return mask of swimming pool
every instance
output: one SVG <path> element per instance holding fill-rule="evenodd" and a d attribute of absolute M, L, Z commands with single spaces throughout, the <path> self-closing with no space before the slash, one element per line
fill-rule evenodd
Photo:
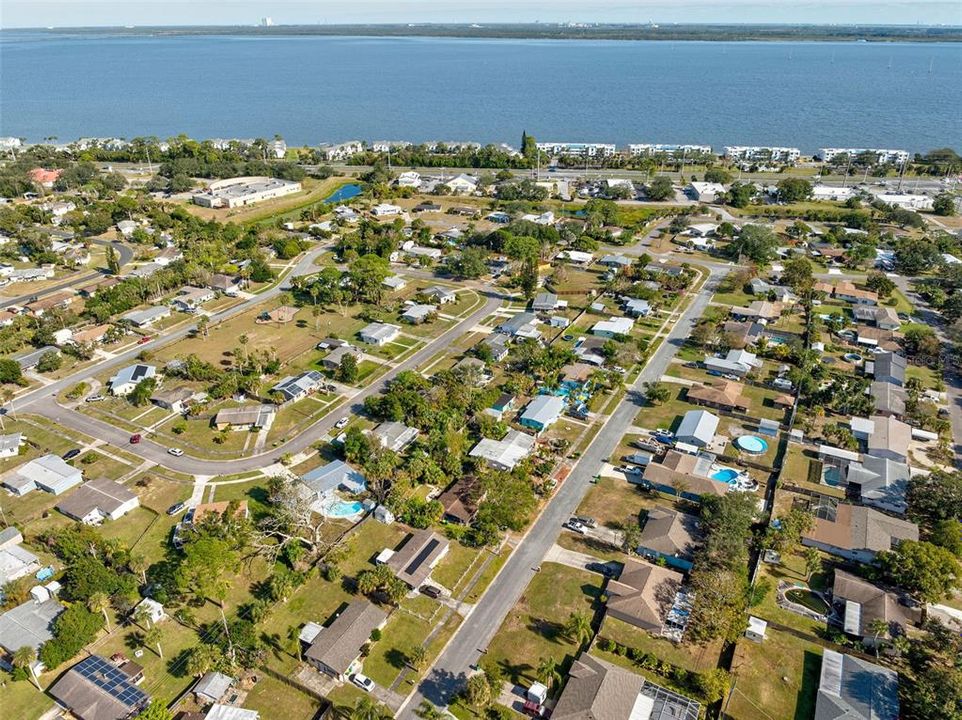
<path fill-rule="evenodd" d="M 736 470 L 729 468 L 722 468 L 711 475 L 711 479 L 724 482 L 731 484 L 738 478 L 739 474 Z"/>
<path fill-rule="evenodd" d="M 766 440 L 757 436 L 751 435 L 746 435 L 737 438 L 734 443 L 739 449 L 747 453 L 757 455 L 764 454 L 768 449 L 768 444 Z"/>
<path fill-rule="evenodd" d="M 838 487 L 842 481 L 840 468 L 829 466 L 824 469 L 822 481 L 827 485 L 833 487 Z"/>
<path fill-rule="evenodd" d="M 322 506 L 322 514 L 328 517 L 337 518 L 349 518 L 360 514 L 364 512 L 364 504 L 359 501 L 348 501 L 336 498 Z"/>

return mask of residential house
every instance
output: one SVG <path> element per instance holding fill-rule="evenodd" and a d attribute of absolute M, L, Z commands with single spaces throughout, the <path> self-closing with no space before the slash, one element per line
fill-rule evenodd
<path fill-rule="evenodd" d="M 700 448 L 704 448 L 711 444 L 714 439 L 719 423 L 719 417 L 705 410 L 692 410 L 685 413 L 676 433 L 675 434 L 676 442 Z"/>
<path fill-rule="evenodd" d="M 886 515 L 872 508 L 844 503 L 836 504 L 827 501 L 819 508 L 813 529 L 802 534 L 802 545 L 814 547 L 833 555 L 857 562 L 872 563 L 879 552 L 892 550 L 901 540 L 919 540 L 918 527 L 913 523 Z"/>
<path fill-rule="evenodd" d="M 20 366 L 23 371 L 35 369 L 42 358 L 49 353 L 59 354 L 58 348 L 54 346 L 45 346 L 38 349 L 25 351 L 12 356 Z"/>
<path fill-rule="evenodd" d="M 397 578 L 403 581 L 411 588 L 418 588 L 429 578 L 432 571 L 449 550 L 449 541 L 431 530 L 423 530 L 419 529 L 412 532 L 401 547 L 388 557 L 385 564 L 393 571 Z"/>
<path fill-rule="evenodd" d="M 387 277 L 382 281 L 382 285 L 394 291 L 397 291 L 403 289 L 407 283 L 403 277 L 399 275 L 392 275 Z"/>
<path fill-rule="evenodd" d="M 903 514 L 907 511 L 906 494 L 911 473 L 908 464 L 866 454 L 860 461 L 847 463 L 844 475 L 848 497 L 861 504 L 875 507 L 898 514 Z"/>
<path fill-rule="evenodd" d="M 894 671 L 869 662 L 853 655 L 845 654 L 826 648 L 823 652 L 815 709 L 815 720 L 899 720 L 898 674 Z"/>
<path fill-rule="evenodd" d="M 139 363 L 122 368 L 117 374 L 110 378 L 109 383 L 110 393 L 116 396 L 127 396 L 142 382 L 156 377 L 156 366 Z"/>
<path fill-rule="evenodd" d="M 697 720 L 702 715 L 699 703 L 652 683 L 643 677 L 619 666 L 614 665 L 587 653 L 582 653 L 570 667 L 568 680 L 551 716 L 555 720 Z"/>
<path fill-rule="evenodd" d="M 509 353 L 508 341 L 503 334 L 493 333 L 484 338 L 480 344 L 488 349 L 491 355 L 491 359 L 495 362 L 499 362 L 505 359 Z"/>
<path fill-rule="evenodd" d="M 498 419 L 502 419 L 505 413 L 514 410 L 516 397 L 508 393 L 502 393 L 494 403 L 484 411 Z"/>
<path fill-rule="evenodd" d="M 106 336 L 114 326 L 109 324 L 102 324 L 89 327 L 73 332 L 70 342 L 76 345 L 99 344 L 103 342 Z"/>
<path fill-rule="evenodd" d="M 17 456 L 23 441 L 22 433 L 17 433 L 0 435 L 0 458 L 5 458 Z"/>
<path fill-rule="evenodd" d="M 438 307 L 434 305 L 424 304 L 413 304 L 408 306 L 400 316 L 402 321 L 412 324 L 422 324 L 437 315 Z"/>
<path fill-rule="evenodd" d="M 129 271 L 128 277 L 139 278 L 149 278 L 165 267 L 163 265 L 155 262 L 149 262 L 138 266 Z"/>
<path fill-rule="evenodd" d="M 478 178 L 465 174 L 460 174 L 443 184 L 454 194 L 472 194 L 479 188 L 479 182 Z"/>
<path fill-rule="evenodd" d="M 670 567 L 686 572 L 692 569 L 696 549 L 702 537 L 697 516 L 657 506 L 648 510 L 644 526 L 641 533 L 637 549 L 638 554 L 652 559 L 656 562 L 662 561 Z"/>
<path fill-rule="evenodd" d="M 378 442 L 380 446 L 394 452 L 399 452 L 412 443 L 417 437 L 420 431 L 416 428 L 407 426 L 403 423 L 394 421 L 381 422 L 371 433 Z"/>
<path fill-rule="evenodd" d="M 150 699 L 149 695 L 137 687 L 128 675 L 108 660 L 98 655 L 90 655 L 74 665 L 49 688 L 48 692 L 60 706 L 68 710 L 71 716 L 77 720 L 127 720 L 137 715 L 149 705 Z"/>
<path fill-rule="evenodd" d="M 832 603 L 841 622 L 844 632 L 859 639 L 866 645 L 873 647 L 891 637 L 905 634 L 906 628 L 919 622 L 921 614 L 920 608 L 908 605 L 906 600 L 894 593 L 877 586 L 862 578 L 836 567 L 832 592 Z M 873 622 L 881 620 L 888 627 L 884 633 L 877 634 L 873 628 Z"/>
<path fill-rule="evenodd" d="M 863 322 L 871 324 L 882 330 L 898 330 L 901 326 L 901 322 L 896 311 L 892 307 L 884 306 L 859 305 L 853 308 L 853 316 L 857 322 Z"/>
<path fill-rule="evenodd" d="M 239 293 L 241 289 L 241 278 L 224 274 L 214 274 L 208 283 L 209 288 L 226 295 L 235 295 Z"/>
<path fill-rule="evenodd" d="M 440 204 L 430 201 L 424 201 L 415 206 L 411 211 L 415 213 L 434 212 L 440 212 L 442 208 Z"/>
<path fill-rule="evenodd" d="M 43 600 L 33 597 L 0 615 L 0 651 L 0 666 L 10 669 L 9 657 L 22 647 L 29 647 L 37 652 L 44 643 L 53 639 L 52 627 L 55 620 L 65 609 L 58 601 L 47 593 Z"/>
<path fill-rule="evenodd" d="M 876 353 L 871 361 L 866 363 L 866 373 L 872 376 L 875 381 L 889 383 L 901 387 L 905 385 L 905 373 L 908 361 L 901 355 L 893 352 Z"/>
<path fill-rule="evenodd" d="M 721 184 L 712 182 L 702 182 L 694 181 L 689 184 L 687 189 L 690 196 L 697 202 L 712 203 L 719 200 L 725 195 L 726 191 L 725 187 Z"/>
<path fill-rule="evenodd" d="M 481 458 L 491 467 L 497 470 L 510 471 L 520 462 L 529 456 L 535 447 L 536 439 L 532 436 L 517 430 L 512 429 L 500 440 L 495 440 L 483 437 L 469 453 L 471 457 Z"/>
<path fill-rule="evenodd" d="M 39 558 L 22 546 L 23 536 L 16 527 L 10 526 L 0 531 L 0 588 L 7 583 L 34 573 L 40 568 Z"/>
<path fill-rule="evenodd" d="M 304 653 L 304 657 L 313 667 L 343 682 L 349 674 L 358 670 L 360 657 L 374 630 L 380 629 L 387 623 L 387 614 L 377 606 L 365 600 L 358 600 L 352 602 L 325 627 L 317 627 L 316 635 L 309 641 L 309 646 Z"/>
<path fill-rule="evenodd" d="M 532 309 L 537 312 L 550 312 L 561 307 L 566 307 L 568 302 L 560 301 L 556 294 L 548 292 L 542 292 L 537 295 L 532 302 Z"/>
<path fill-rule="evenodd" d="M 377 322 L 368 325 L 359 332 L 359 338 L 364 343 L 378 346 L 382 346 L 395 340 L 400 335 L 400 328 L 395 325 Z"/>
<path fill-rule="evenodd" d="M 457 295 L 455 291 L 451 289 L 436 285 L 425 289 L 421 293 L 441 305 L 453 303 L 457 302 Z"/>
<path fill-rule="evenodd" d="M 647 631 L 656 636 L 661 635 L 667 628 L 669 615 L 682 588 L 683 578 L 682 574 L 674 570 L 662 567 L 640 559 L 625 558 L 623 571 L 617 580 L 610 580 L 606 587 L 607 600 L 605 618 L 612 617 Z"/>
<path fill-rule="evenodd" d="M 609 338 L 626 337 L 630 334 L 634 326 L 634 322 L 631 318 L 611 316 L 607 321 L 599 321 L 592 327 L 591 332 L 593 335 L 604 338 Z"/>
<path fill-rule="evenodd" d="M 874 292 L 857 288 L 854 283 L 847 281 L 841 281 L 835 285 L 834 296 L 837 298 L 856 305 L 878 305 L 878 294 Z"/>
<path fill-rule="evenodd" d="M 592 253 L 575 250 L 563 250 L 556 255 L 558 259 L 566 260 L 572 264 L 583 265 L 588 265 L 593 261 L 594 257 Z"/>
<path fill-rule="evenodd" d="M 874 430 L 869 436 L 866 444 L 868 454 L 881 458 L 885 458 L 899 462 L 907 462 L 910 444 L 912 437 L 912 427 L 893 416 L 884 416 L 874 415 L 868 419 L 874 424 Z"/>
<path fill-rule="evenodd" d="M 869 393 L 875 403 L 875 415 L 890 416 L 900 419 L 904 417 L 906 410 L 906 392 L 902 387 L 890 383 L 874 381 L 869 385 Z"/>
<path fill-rule="evenodd" d="M 131 324 L 138 327 L 147 327 L 159 320 L 170 316 L 171 312 L 169 307 L 165 306 L 154 306 L 144 309 L 131 311 L 121 316 L 120 320 Z"/>
<path fill-rule="evenodd" d="M 235 681 L 233 678 L 222 673 L 214 671 L 209 671 L 198 680 L 193 689 L 193 693 L 198 702 L 204 705 L 219 702 L 234 685 Z"/>
<path fill-rule="evenodd" d="M 374 206 L 371 210 L 372 214 L 376 217 L 384 217 L 400 215 L 404 210 L 399 206 L 387 203 L 381 203 Z"/>
<path fill-rule="evenodd" d="M 601 265 L 618 270 L 629 268 L 633 263 L 633 259 L 620 253 L 618 254 L 609 254 L 604 256 L 598 261 Z"/>
<path fill-rule="evenodd" d="M 282 397 L 284 403 L 297 401 L 313 393 L 324 384 L 324 376 L 318 371 L 307 371 L 296 376 L 288 376 L 280 380 L 276 385 L 271 388 L 271 394 L 279 393 Z"/>
<path fill-rule="evenodd" d="M 65 309 L 77 301 L 77 297 L 72 290 L 70 291 L 65 290 L 56 292 L 25 304 L 24 307 L 29 315 L 36 317 L 42 317 L 46 312 L 58 309 Z"/>
<path fill-rule="evenodd" d="M 270 425 L 276 412 L 276 406 L 267 404 L 226 408 L 218 411 L 213 420 L 213 424 L 218 431 L 227 428 L 234 430 L 260 430 Z"/>
<path fill-rule="evenodd" d="M 727 375 L 733 375 L 742 378 L 762 366 L 762 361 L 758 359 L 756 354 L 742 349 L 730 349 L 724 358 L 720 358 L 712 356 L 705 356 L 704 365 L 709 372 Z"/>
<path fill-rule="evenodd" d="M 566 405 L 564 398 L 553 395 L 538 395 L 529 402 L 519 420 L 521 425 L 532 429 L 538 432 L 544 431 L 556 422 L 564 412 Z"/>
<path fill-rule="evenodd" d="M 652 311 L 650 303 L 646 300 L 635 298 L 627 298 L 623 307 L 625 313 L 631 317 L 646 317 L 650 315 Z"/>
<path fill-rule="evenodd" d="M 215 290 L 208 288 L 201 288 L 188 286 L 181 289 L 178 294 L 171 302 L 174 307 L 182 312 L 193 313 L 204 303 L 214 299 L 216 296 Z"/>
<path fill-rule="evenodd" d="M 730 412 L 747 412 L 750 406 L 750 402 L 744 395 L 744 384 L 727 380 L 719 380 L 708 384 L 696 384 L 688 387 L 686 399 L 691 403 Z"/>
<path fill-rule="evenodd" d="M 726 483 L 710 478 L 713 456 L 700 454 L 696 455 L 669 450 L 660 463 L 650 463 L 645 467 L 643 475 L 639 478 L 635 475 L 628 475 L 628 481 L 668 494 L 682 497 L 695 502 L 700 502 L 702 495 L 721 496 L 728 492 L 730 486 Z"/>
<path fill-rule="evenodd" d="M 106 478 L 99 478 L 85 483 L 57 503 L 56 509 L 65 515 L 88 525 L 99 525 L 106 520 L 117 520 L 140 505 L 138 496 L 122 485 Z"/>
<path fill-rule="evenodd" d="M 782 307 L 781 303 L 757 300 L 751 303 L 746 307 L 732 307 L 730 312 L 733 317 L 740 320 L 750 320 L 770 322 L 780 318 L 782 311 Z"/>
<path fill-rule="evenodd" d="M 443 507 L 443 514 L 442 518 L 444 521 L 469 526 L 478 512 L 480 503 L 484 500 L 485 494 L 478 477 L 474 475 L 464 475 L 449 486 L 437 499 Z"/>
<path fill-rule="evenodd" d="M 49 454 L 34 459 L 4 475 L 1 482 L 15 495 L 22 496 L 38 488 L 54 495 L 60 495 L 83 481 L 82 471 L 66 463 L 60 456 Z"/>
<path fill-rule="evenodd" d="M 356 362 L 360 362 L 363 355 L 359 349 L 349 344 L 345 344 L 331 350 L 320 362 L 325 369 L 335 371 L 340 368 L 345 356 L 350 356 L 354 358 Z"/>
<path fill-rule="evenodd" d="M 119 221 L 116 225 L 118 230 L 125 238 L 129 238 L 141 225 L 140 223 L 129 219 Z"/>
<path fill-rule="evenodd" d="M 603 366 L 607 359 L 603 351 L 605 340 L 599 337 L 588 337 L 583 340 L 579 340 L 574 347 L 574 352 L 579 361 L 594 365 L 598 367 Z"/>
<path fill-rule="evenodd" d="M 353 494 L 358 494 L 365 491 L 367 484 L 366 477 L 346 462 L 339 460 L 335 460 L 311 470 L 300 477 L 301 483 L 308 488 L 315 502 L 318 502 L 336 490 L 340 490 Z"/>
<path fill-rule="evenodd" d="M 153 257 L 153 262 L 162 266 L 166 266 L 183 259 L 183 253 L 179 248 L 171 246 L 164 248 Z"/>

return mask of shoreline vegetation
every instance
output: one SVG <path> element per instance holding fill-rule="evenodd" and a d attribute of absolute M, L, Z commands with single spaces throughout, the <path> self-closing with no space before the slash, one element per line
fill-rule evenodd
<path fill-rule="evenodd" d="M 778 42 L 962 42 L 962 27 L 940 26 L 795 25 L 655 24 L 590 24 L 573 26 L 565 24 L 426 24 L 365 24 L 242 26 L 171 26 L 49 28 L 11 29 L 7 31 L 87 35 L 166 36 L 211 35 L 272 37 L 303 36 L 424 37 L 475 39 L 543 40 L 597 40 L 737 42 L 765 41 Z"/>

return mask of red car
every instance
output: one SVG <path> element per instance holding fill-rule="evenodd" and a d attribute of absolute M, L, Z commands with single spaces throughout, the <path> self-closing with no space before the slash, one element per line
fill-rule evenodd
<path fill-rule="evenodd" d="M 550 718 L 551 714 L 551 710 L 544 706 L 530 699 L 525 701 L 523 708 L 524 714 L 536 718 Z"/>
<path fill-rule="evenodd" d="M 145 344 L 151 341 L 151 336 L 144 336 L 139 339 L 137 344 Z"/>
<path fill-rule="evenodd" d="M 129 440 L 130 444 L 138 444 L 140 443 L 142 438 L 140 434 L 135 434 L 131 436 Z"/>

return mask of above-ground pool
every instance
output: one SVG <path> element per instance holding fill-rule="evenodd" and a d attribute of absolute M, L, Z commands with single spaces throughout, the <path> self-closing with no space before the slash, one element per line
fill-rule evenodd
<path fill-rule="evenodd" d="M 751 435 L 739 436 L 735 441 L 735 445 L 741 450 L 747 453 L 755 455 L 764 454 L 768 449 L 768 444 L 766 440 L 757 436 Z"/>
<path fill-rule="evenodd" d="M 724 482 L 731 483 L 737 479 L 739 475 L 738 471 L 730 468 L 722 468 L 711 475 L 711 479 Z"/>
<path fill-rule="evenodd" d="M 856 353 L 846 353 L 843 357 L 845 360 L 853 363 L 857 363 L 862 362 L 863 358 L 860 354 Z"/>
<path fill-rule="evenodd" d="M 795 603 L 821 615 L 827 614 L 830 610 L 830 608 L 823 598 L 810 590 L 803 588 L 796 588 L 788 590 L 784 596 L 791 602 Z"/>

